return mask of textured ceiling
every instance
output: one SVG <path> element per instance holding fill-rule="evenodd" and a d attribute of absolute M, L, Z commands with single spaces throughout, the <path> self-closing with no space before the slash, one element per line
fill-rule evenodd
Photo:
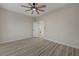
<path fill-rule="evenodd" d="M 35 11 L 34 14 L 31 14 L 31 11 L 25 12 L 24 11 L 28 9 L 26 8 L 21 7 L 21 5 L 27 5 L 28 7 L 28 4 L 26 3 L 2 3 L 1 5 L 0 3 L 0 7 L 5 9 L 11 11 L 19 13 L 24 14 L 28 16 L 36 17 L 42 15 L 43 15 L 58 8 L 63 7 L 68 4 L 66 3 L 38 3 L 38 5 L 46 5 L 48 7 L 45 8 L 41 8 L 46 11 L 44 12 L 40 12 L 40 15 L 38 15 Z"/>

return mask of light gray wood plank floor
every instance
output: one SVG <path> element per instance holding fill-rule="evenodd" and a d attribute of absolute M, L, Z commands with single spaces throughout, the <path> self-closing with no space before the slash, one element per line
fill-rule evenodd
<path fill-rule="evenodd" d="M 30 38 L 32 39 L 27 39 L 19 40 L 7 43 L 1 44 L 0 45 L 0 56 L 79 56 L 79 49 L 74 48 L 66 46 L 61 44 L 55 43 L 54 42 L 43 39 L 37 38 Z"/>

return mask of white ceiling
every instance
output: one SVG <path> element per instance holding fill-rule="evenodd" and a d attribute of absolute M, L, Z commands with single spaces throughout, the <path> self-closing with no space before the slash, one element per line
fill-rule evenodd
<path fill-rule="evenodd" d="M 58 8 L 63 7 L 68 4 L 66 3 L 40 3 L 37 5 L 46 5 L 48 7 L 44 8 L 41 8 L 45 10 L 45 12 L 40 12 L 40 15 L 38 15 L 35 11 L 34 14 L 31 14 L 31 11 L 25 12 L 24 13 L 25 9 L 28 9 L 26 8 L 21 7 L 21 5 L 26 5 L 27 6 L 29 4 L 25 3 L 2 3 L 1 2 L 0 7 L 5 9 L 11 11 L 23 14 L 34 17 L 46 14 L 46 13 L 54 10 Z"/>

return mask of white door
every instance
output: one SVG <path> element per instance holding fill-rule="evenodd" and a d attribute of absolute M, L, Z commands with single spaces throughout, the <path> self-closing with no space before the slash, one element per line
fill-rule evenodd
<path fill-rule="evenodd" d="M 39 28 L 40 32 L 39 37 L 44 37 L 45 27 L 44 22 L 45 21 L 41 20 L 39 22 Z"/>
<path fill-rule="evenodd" d="M 39 25 L 37 21 L 34 21 L 33 24 L 33 37 L 39 37 Z"/>
<path fill-rule="evenodd" d="M 33 22 L 33 37 L 44 37 L 44 27 L 45 29 L 44 21 L 42 20 L 37 21 Z"/>

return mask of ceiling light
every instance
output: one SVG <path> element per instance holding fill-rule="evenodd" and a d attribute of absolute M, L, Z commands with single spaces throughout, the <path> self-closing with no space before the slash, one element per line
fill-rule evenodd
<path fill-rule="evenodd" d="M 33 12 L 34 11 L 37 9 L 33 8 Z"/>

